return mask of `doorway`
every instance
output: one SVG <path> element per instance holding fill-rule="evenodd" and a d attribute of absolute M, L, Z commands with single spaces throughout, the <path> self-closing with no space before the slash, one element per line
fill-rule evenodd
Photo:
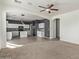
<path fill-rule="evenodd" d="M 54 19 L 56 20 L 56 38 L 59 39 L 60 39 L 60 19 L 58 18 Z"/>

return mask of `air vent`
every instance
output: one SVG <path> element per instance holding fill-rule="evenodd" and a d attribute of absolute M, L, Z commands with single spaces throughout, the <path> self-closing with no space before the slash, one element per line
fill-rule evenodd
<path fill-rule="evenodd" d="M 16 3 L 22 3 L 22 1 L 20 0 L 15 0 Z"/>

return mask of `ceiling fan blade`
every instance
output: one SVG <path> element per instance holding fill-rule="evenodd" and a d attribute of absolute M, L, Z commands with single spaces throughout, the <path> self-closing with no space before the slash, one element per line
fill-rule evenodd
<path fill-rule="evenodd" d="M 39 11 L 42 12 L 46 10 L 44 10 Z"/>
<path fill-rule="evenodd" d="M 37 7 L 45 8 L 47 7 L 39 6 Z"/>
<path fill-rule="evenodd" d="M 54 4 L 52 4 L 47 8 L 50 8 L 54 6 Z"/>
<path fill-rule="evenodd" d="M 50 10 L 58 11 L 60 9 L 52 9 Z"/>

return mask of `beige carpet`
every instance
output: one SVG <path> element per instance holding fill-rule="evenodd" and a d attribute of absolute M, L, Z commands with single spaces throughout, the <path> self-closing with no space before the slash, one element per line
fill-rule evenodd
<path fill-rule="evenodd" d="M 45 40 L 40 40 L 40 39 L 36 41 L 37 40 L 31 41 L 30 39 L 30 41 L 26 39 L 22 40 L 23 39 L 19 40 L 14 40 L 13 42 L 17 43 L 18 44 L 23 44 L 24 42 L 24 46 L 22 47 L 15 48 L 11 49 L 11 48 L 2 49 L 0 52 L 0 59 L 79 59 L 79 46 L 77 45 L 64 42 L 60 41 L 55 41 L 51 40 L 53 41 Z"/>

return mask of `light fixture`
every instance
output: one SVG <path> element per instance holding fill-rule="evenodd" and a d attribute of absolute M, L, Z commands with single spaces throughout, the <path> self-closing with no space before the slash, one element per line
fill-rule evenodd
<path fill-rule="evenodd" d="M 46 11 L 50 11 L 50 9 L 46 9 Z"/>
<path fill-rule="evenodd" d="M 20 3 L 22 3 L 22 0 L 15 0 L 15 2 Z"/>
<path fill-rule="evenodd" d="M 22 25 L 25 26 L 25 24 L 23 20 L 21 18 L 20 20 Z M 24 19 L 25 14 L 22 13 L 21 15 Z"/>
<path fill-rule="evenodd" d="M 21 14 L 21 16 L 26 16 L 23 14 Z"/>

